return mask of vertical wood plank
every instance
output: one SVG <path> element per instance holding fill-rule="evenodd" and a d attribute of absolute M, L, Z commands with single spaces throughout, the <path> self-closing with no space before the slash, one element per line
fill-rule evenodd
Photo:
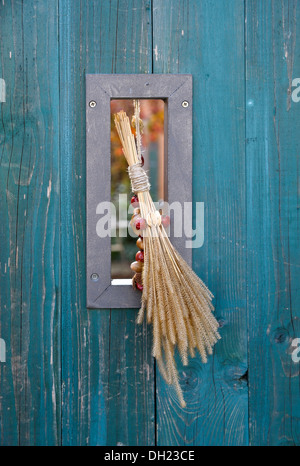
<path fill-rule="evenodd" d="M 59 228 L 59 121 L 58 102 L 59 98 L 57 6 L 56 2 L 40 2 L 36 0 L 20 1 L 2 1 L 0 8 L 0 77 L 6 81 L 6 102 L 0 104 L 1 117 L 0 122 L 0 276 L 0 337 L 6 341 L 6 363 L 0 363 L 0 445 L 56 445 L 60 443 L 60 338 L 59 251 L 60 247 Z"/>
<path fill-rule="evenodd" d="M 244 445 L 248 443 L 247 339 L 246 316 L 246 292 L 245 275 L 246 269 L 245 246 L 246 241 L 245 216 L 245 158 L 244 137 L 245 133 L 244 74 L 244 2 L 240 0 L 230 1 L 197 0 L 153 0 L 153 27 L 154 73 L 192 73 L 194 80 L 194 94 L 193 201 L 205 202 L 205 239 L 203 247 L 193 251 L 194 268 L 207 284 L 215 295 L 216 314 L 222 326 L 221 331 L 223 338 L 217 345 L 207 365 L 201 364 L 200 359 L 192 360 L 187 368 L 180 367 L 181 381 L 188 408 L 181 410 L 172 390 L 159 377 L 157 385 L 157 408 L 158 430 L 157 437 L 159 445 Z"/>
<path fill-rule="evenodd" d="M 85 254 L 85 73 L 138 73 L 151 72 L 151 2 L 143 0 L 80 1 L 60 0 L 59 5 L 60 32 L 61 124 L 62 184 L 61 194 L 62 204 L 62 272 L 63 392 L 62 421 L 64 445 L 153 445 L 155 430 L 154 407 L 154 368 L 151 352 L 151 329 L 135 325 L 136 310 L 86 310 Z"/>
<path fill-rule="evenodd" d="M 246 0 L 247 88 L 247 175 L 248 273 L 247 277 L 248 289 L 249 341 L 250 440 L 252 445 L 300 445 L 299 363 L 293 362 L 291 355 L 293 339 L 300 336 L 299 273 L 299 219 L 297 207 L 297 200 L 299 185 L 299 162 L 300 104 L 292 101 L 292 80 L 300 76 L 300 5 L 296 0 L 268 1 Z"/>

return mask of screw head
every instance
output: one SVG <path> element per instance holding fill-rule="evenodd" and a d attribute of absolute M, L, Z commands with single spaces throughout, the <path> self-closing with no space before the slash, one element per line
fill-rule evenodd
<path fill-rule="evenodd" d="M 93 100 L 89 102 L 90 109 L 91 108 L 95 108 L 97 104 L 96 101 Z"/>
<path fill-rule="evenodd" d="M 90 277 L 92 281 L 97 282 L 99 279 L 99 275 L 96 273 L 91 274 L 91 277 Z"/>
<path fill-rule="evenodd" d="M 182 107 L 185 108 L 187 108 L 189 106 L 189 102 L 187 101 L 183 101 L 182 103 Z"/>

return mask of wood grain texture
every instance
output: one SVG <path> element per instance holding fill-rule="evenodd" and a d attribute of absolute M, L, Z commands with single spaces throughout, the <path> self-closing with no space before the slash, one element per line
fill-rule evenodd
<path fill-rule="evenodd" d="M 205 202 L 205 242 L 202 248 L 193 250 L 194 268 L 216 296 L 216 314 L 222 326 L 221 333 L 222 337 L 207 365 L 202 365 L 199 359 L 193 360 L 187 368 L 181 368 L 181 382 L 187 403 L 185 411 L 180 408 L 172 390 L 159 378 L 157 385 L 157 440 L 159 445 L 244 445 L 248 443 L 248 397 L 247 382 L 243 376 L 247 370 L 246 291 L 245 282 L 246 263 L 245 246 L 246 242 L 245 213 L 245 158 L 244 135 L 245 128 L 244 79 L 244 1 L 216 1 L 153 0 L 153 25 L 154 73 L 192 73 L 194 80 L 194 106 L 193 201 Z"/>
<path fill-rule="evenodd" d="M 55 2 L 43 2 L 28 0 L 25 5 L 22 1 L 1 1 L 0 12 L 0 74 L 6 83 L 6 103 L 1 103 L 0 140 L 0 235 L 1 289 L 0 336 L 6 341 L 7 353 L 6 363 L 0 363 L 0 445 L 54 445 L 60 443 L 60 323 L 59 270 L 60 266 L 59 189 L 58 48 L 57 7 Z"/>
<path fill-rule="evenodd" d="M 138 73 L 151 72 L 151 2 L 134 0 L 88 1 L 75 2 L 68 0 L 60 0 L 59 5 L 60 27 L 61 139 L 62 169 L 61 173 L 62 227 L 62 351 L 63 371 L 62 440 L 64 445 L 153 445 L 155 440 L 154 395 L 154 366 L 151 354 L 151 330 L 144 326 L 140 327 L 135 324 L 136 310 L 86 310 L 85 253 L 85 73 Z"/>
<path fill-rule="evenodd" d="M 300 76 L 300 6 L 298 1 L 246 1 L 247 86 L 247 144 L 246 148 L 247 162 L 247 201 L 248 249 L 247 268 L 249 331 L 249 372 L 250 442 L 254 445 L 300 445 L 299 363 L 291 361 L 291 341 L 300 335 L 299 276 L 299 217 L 296 200 L 299 195 L 300 105 L 291 101 L 292 79 Z"/>

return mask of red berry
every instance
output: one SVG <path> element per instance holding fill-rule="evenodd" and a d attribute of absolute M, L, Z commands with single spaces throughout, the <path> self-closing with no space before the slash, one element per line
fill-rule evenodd
<path fill-rule="evenodd" d="M 140 262 L 144 262 L 144 255 L 143 251 L 139 251 L 137 252 L 135 257 L 136 261 Z"/>
<path fill-rule="evenodd" d="M 136 283 L 136 288 L 141 291 L 143 291 L 143 285 L 142 284 Z"/>
<path fill-rule="evenodd" d="M 163 215 L 161 219 L 161 222 L 164 227 L 168 227 L 170 224 L 170 217 L 167 215 Z"/>
<path fill-rule="evenodd" d="M 131 203 L 133 206 L 134 207 L 138 207 L 139 205 L 138 195 L 137 197 L 136 193 L 131 199 Z"/>
<path fill-rule="evenodd" d="M 136 230 L 143 230 L 147 227 L 145 219 L 141 218 L 139 219 L 135 222 L 135 226 Z"/>

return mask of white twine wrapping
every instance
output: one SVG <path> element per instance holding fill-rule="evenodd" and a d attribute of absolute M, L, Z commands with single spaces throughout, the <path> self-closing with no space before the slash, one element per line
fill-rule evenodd
<path fill-rule="evenodd" d="M 142 167 L 140 162 L 139 162 L 128 167 L 128 171 L 131 183 L 131 188 L 134 193 L 149 191 L 151 186 L 149 182 L 148 176 L 144 169 Z"/>

